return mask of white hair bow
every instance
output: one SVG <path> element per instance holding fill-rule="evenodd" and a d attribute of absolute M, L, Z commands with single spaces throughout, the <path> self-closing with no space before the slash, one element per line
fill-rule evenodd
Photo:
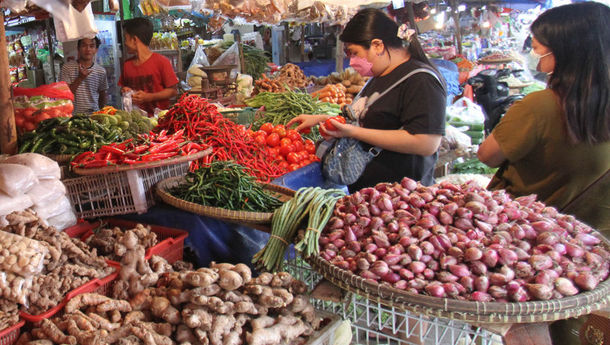
<path fill-rule="evenodd" d="M 410 41 L 413 36 L 416 32 L 414 29 L 409 29 L 407 25 L 406 24 L 402 24 L 398 29 L 397 36 L 398 37 L 403 40 Z"/>

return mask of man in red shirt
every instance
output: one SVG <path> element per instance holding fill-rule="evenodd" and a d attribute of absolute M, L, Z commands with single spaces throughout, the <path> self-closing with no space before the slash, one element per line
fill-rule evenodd
<path fill-rule="evenodd" d="M 125 93 L 131 90 L 136 91 L 132 96 L 133 103 L 148 112 L 149 116 L 153 114 L 156 107 L 162 110 L 169 108 L 169 99 L 177 94 L 176 86 L 178 81 L 170 62 L 167 58 L 150 50 L 149 45 L 153 35 L 153 25 L 147 18 L 134 18 L 124 22 L 123 26 L 124 32 L 124 43 L 128 52 L 135 55 L 125 62 L 118 85 L 122 87 L 121 92 Z"/>

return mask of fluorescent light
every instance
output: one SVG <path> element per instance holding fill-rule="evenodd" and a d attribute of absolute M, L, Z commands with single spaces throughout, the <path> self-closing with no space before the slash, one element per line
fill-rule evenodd
<path fill-rule="evenodd" d="M 489 21 L 485 20 L 487 21 L 484 21 L 481 25 L 482 28 L 490 28 L 491 25 Z"/>
<path fill-rule="evenodd" d="M 436 8 L 432 8 L 430 12 L 430 14 L 434 15 L 434 13 L 435 15 L 437 11 Z"/>
<path fill-rule="evenodd" d="M 437 22 L 434 27 L 439 30 L 443 28 L 443 23 L 439 23 Z"/>
<path fill-rule="evenodd" d="M 464 4 L 460 4 L 462 5 L 459 5 L 457 9 L 458 9 L 458 12 L 462 12 L 466 10 L 466 5 Z"/>

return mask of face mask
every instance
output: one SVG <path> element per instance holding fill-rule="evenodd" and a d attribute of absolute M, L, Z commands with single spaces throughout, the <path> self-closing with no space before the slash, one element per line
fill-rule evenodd
<path fill-rule="evenodd" d="M 372 67 L 373 64 L 368 61 L 367 59 L 355 56 L 354 56 L 350 58 L 350 66 L 356 70 L 360 75 L 365 76 L 373 76 Z"/>
<path fill-rule="evenodd" d="M 533 48 L 530 52 L 530 69 L 535 70 L 541 72 L 540 69 L 540 60 L 543 58 L 552 54 L 550 51 L 549 53 L 542 55 L 540 55 L 534 52 Z"/>

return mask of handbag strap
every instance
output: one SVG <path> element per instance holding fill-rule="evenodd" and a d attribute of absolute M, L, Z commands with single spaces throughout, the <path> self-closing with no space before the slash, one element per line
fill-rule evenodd
<path fill-rule="evenodd" d="M 369 103 L 367 101 L 366 107 L 369 107 L 375 102 L 390 91 L 403 82 L 412 76 L 418 73 L 426 73 L 432 75 L 442 86 L 442 83 L 438 77 L 434 72 L 427 68 L 417 68 L 404 76 L 384 91 L 378 97 L 374 99 Z M 368 151 L 376 157 L 380 154 L 383 149 L 376 146 L 372 146 Z M 358 94 L 355 99 L 359 97 L 361 92 L 366 88 L 371 79 L 369 80 Z"/>

